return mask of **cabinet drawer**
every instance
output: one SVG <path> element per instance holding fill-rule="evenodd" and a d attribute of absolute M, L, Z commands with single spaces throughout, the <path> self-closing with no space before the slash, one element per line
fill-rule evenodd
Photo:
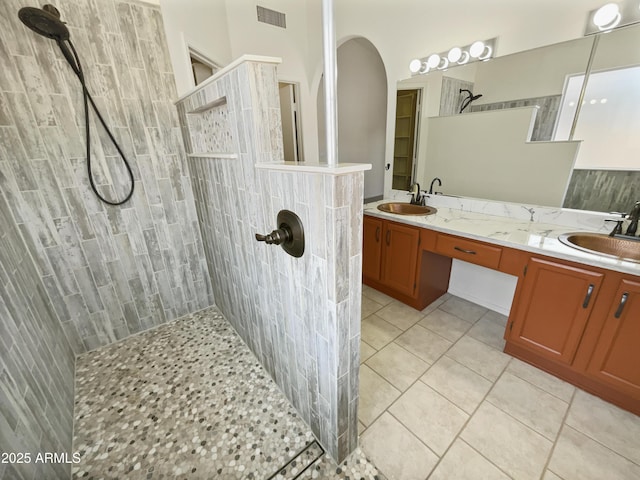
<path fill-rule="evenodd" d="M 438 234 L 435 248 L 436 252 L 446 256 L 459 259 L 493 269 L 498 269 L 502 251 L 502 249 L 497 247 L 491 246 L 478 242 L 453 236 L 442 234 Z"/>

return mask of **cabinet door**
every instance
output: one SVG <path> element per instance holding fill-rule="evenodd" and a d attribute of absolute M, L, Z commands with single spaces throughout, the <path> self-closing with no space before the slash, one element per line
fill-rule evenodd
<path fill-rule="evenodd" d="M 623 279 L 620 284 L 601 333 L 588 367 L 589 374 L 615 387 L 621 391 L 629 394 L 640 401 L 640 282 Z"/>
<path fill-rule="evenodd" d="M 416 285 L 416 276 L 417 258 L 420 235 L 420 231 L 418 228 L 392 222 L 385 222 L 384 235 L 383 241 L 385 245 L 383 259 L 382 277 L 381 281 L 389 287 L 407 295 L 413 296 Z"/>
<path fill-rule="evenodd" d="M 566 364 L 572 364 L 578 346 L 595 302 L 598 291 L 604 275 L 597 272 L 536 258 L 532 258 L 529 262 L 518 306 L 510 325 L 509 339 L 541 355 Z"/>
<path fill-rule="evenodd" d="M 364 216 L 363 223 L 363 276 L 378 281 L 380 277 L 382 254 L 383 221 L 374 217 Z"/>

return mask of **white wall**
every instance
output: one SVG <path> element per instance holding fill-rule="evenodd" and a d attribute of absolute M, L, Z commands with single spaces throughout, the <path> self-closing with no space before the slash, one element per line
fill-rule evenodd
<path fill-rule="evenodd" d="M 368 40 L 361 38 L 352 38 L 337 48 L 337 65 L 339 74 L 337 81 L 338 113 L 338 155 L 340 163 L 369 163 L 373 166 L 371 170 L 365 172 L 364 198 L 368 199 L 382 196 L 384 192 L 384 174 L 387 96 L 387 79 L 382 60 L 376 49 Z M 321 81 L 317 94 L 319 148 L 321 160 L 326 159 L 326 148 L 323 81 Z"/>
<path fill-rule="evenodd" d="M 221 0 L 158 0 L 160 4 L 169 50 L 176 82 L 178 97 L 195 87 L 187 47 L 191 46 L 221 66 L 228 64 L 233 58 L 230 46 L 225 2 Z"/>
<path fill-rule="evenodd" d="M 473 104 L 477 105 L 519 99 L 532 98 L 562 94 L 567 75 L 583 73 L 587 65 L 593 42 L 593 36 L 544 48 L 535 49 L 515 55 L 500 57 L 488 62 L 478 62 L 474 80 L 474 92 L 484 95 Z M 455 75 L 455 68 L 450 72 Z"/>
<path fill-rule="evenodd" d="M 453 192 L 457 195 L 507 202 L 561 207 L 575 161 L 580 142 L 529 142 L 531 132 L 537 111 L 537 107 L 521 107 L 430 118 L 428 128 L 429 136 L 423 158 L 428 160 L 426 180 L 437 176 L 442 180 L 445 192 Z M 506 183 L 505 178 L 514 180 Z"/>
<path fill-rule="evenodd" d="M 316 103 L 317 86 L 321 72 L 321 57 L 322 53 L 320 4 L 314 6 L 314 0 L 225 0 L 226 6 L 231 54 L 234 59 L 244 54 L 254 54 L 279 57 L 283 59 L 278 68 L 278 80 L 300 84 L 299 108 L 302 114 L 302 129 L 304 156 L 306 161 L 318 161 L 318 151 Z M 256 11 L 256 4 L 286 14 L 286 29 L 258 22 Z M 209 0 L 219 2 L 224 0 Z"/>

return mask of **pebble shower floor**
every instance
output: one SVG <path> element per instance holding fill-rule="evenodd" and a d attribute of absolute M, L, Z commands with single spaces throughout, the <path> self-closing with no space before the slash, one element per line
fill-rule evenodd
<path fill-rule="evenodd" d="M 314 461 L 321 453 L 310 430 L 234 330 L 216 308 L 209 308 L 114 344 L 87 353 L 77 358 L 76 373 L 74 452 L 81 453 L 81 462 L 73 467 L 73 479 L 123 478 L 138 479 L 291 479 L 295 478 L 342 479 L 385 479 L 358 449 L 338 467 L 326 454 Z M 305 453 L 290 461 L 307 446 Z"/>

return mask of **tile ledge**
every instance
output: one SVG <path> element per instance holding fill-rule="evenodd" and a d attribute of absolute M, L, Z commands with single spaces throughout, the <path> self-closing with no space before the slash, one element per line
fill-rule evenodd
<path fill-rule="evenodd" d="M 342 175 L 366 171 L 372 168 L 372 164 L 348 163 L 344 163 L 333 166 L 321 163 L 293 162 L 265 162 L 254 165 L 256 169 L 280 171 L 294 171 L 308 173 L 317 173 L 331 175 Z"/>
<path fill-rule="evenodd" d="M 278 57 L 255 55 L 246 54 L 241 56 L 224 67 L 198 85 L 178 97 L 178 99 L 174 101 L 174 105 L 181 102 L 195 93 L 201 90 L 211 83 L 219 79 L 240 65 L 246 62 L 253 62 L 271 64 L 278 64 L 282 63 L 282 59 Z"/>
<path fill-rule="evenodd" d="M 188 158 L 200 158 L 205 159 L 203 158 L 214 159 L 237 159 L 239 154 L 231 153 L 192 153 L 187 155 Z"/>

